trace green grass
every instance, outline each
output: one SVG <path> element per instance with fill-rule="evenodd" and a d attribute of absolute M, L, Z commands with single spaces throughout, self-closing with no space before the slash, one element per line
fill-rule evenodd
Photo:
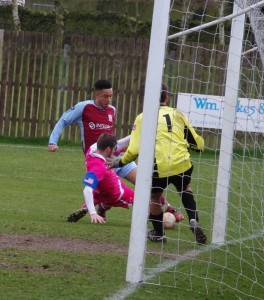
<path fill-rule="evenodd" d="M 48 153 L 46 145 L 5 144 L 0 144 L 0 199 L 1 207 L 0 211 L 0 298 L 5 300 L 20 299 L 104 299 L 116 294 L 120 290 L 128 287 L 125 280 L 131 216 L 132 210 L 117 208 L 110 210 L 107 214 L 107 223 L 103 225 L 91 224 L 87 217 L 74 224 L 65 222 L 65 217 L 72 211 L 80 207 L 83 201 L 81 180 L 84 173 L 84 158 L 80 147 L 61 146 L 58 153 Z M 210 246 L 214 204 L 214 197 L 217 173 L 217 156 L 211 153 L 201 155 L 193 154 L 194 161 L 193 188 L 200 212 L 200 219 L 208 237 L 208 246 L 200 247 L 194 243 L 193 236 L 185 221 L 178 225 L 175 231 L 166 232 L 169 240 L 165 247 L 148 242 L 146 248 L 145 273 L 151 277 L 129 294 L 126 299 L 255 299 L 261 299 L 264 293 L 263 256 L 263 236 L 259 235 L 263 230 L 263 205 L 259 198 L 263 190 L 262 169 L 263 163 L 248 159 L 242 163 L 239 159 L 234 162 L 235 173 L 232 177 L 231 198 L 227 233 L 228 245 L 216 248 Z M 47 248 L 24 247 L 20 244 L 7 248 L 1 246 L 6 240 L 4 234 L 11 234 L 20 236 L 37 237 L 41 239 L 50 239 L 51 245 Z M 52 243 L 55 238 L 69 241 L 73 244 L 83 242 L 92 247 L 89 251 L 68 251 L 56 248 Z M 184 213 L 179 197 L 171 191 L 167 192 L 168 199 Z M 170 268 L 161 269 L 164 263 L 169 263 Z M 96 245 L 101 245 L 100 249 L 94 250 Z M 255 170 L 255 179 L 251 170 Z M 157 271 L 159 265 L 161 270 Z"/>

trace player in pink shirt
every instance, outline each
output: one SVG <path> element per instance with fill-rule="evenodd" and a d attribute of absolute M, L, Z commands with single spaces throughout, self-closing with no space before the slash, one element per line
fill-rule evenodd
<path fill-rule="evenodd" d="M 107 157 L 111 157 L 115 150 L 117 143 L 116 136 L 105 133 L 98 138 L 97 145 L 97 150 L 93 151 L 87 151 L 86 158 L 86 173 L 82 182 L 85 186 L 83 192 L 86 206 L 89 212 L 92 223 L 104 223 L 105 219 L 101 215 L 97 214 L 95 207 L 97 205 L 102 205 L 108 207 L 118 207 L 129 208 L 129 206 L 133 204 L 134 198 L 134 191 L 125 185 L 119 178 L 113 170 L 108 170 L 105 162 Z"/>

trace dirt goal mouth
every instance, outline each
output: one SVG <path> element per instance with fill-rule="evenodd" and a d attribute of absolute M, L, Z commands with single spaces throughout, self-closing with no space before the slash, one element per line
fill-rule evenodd
<path fill-rule="evenodd" d="M 0 233 L 0 249 L 14 248 L 24 250 L 32 250 L 37 249 L 46 250 L 50 250 L 66 252 L 88 252 L 92 253 L 105 252 L 112 252 L 127 255 L 128 248 L 126 247 L 111 243 L 100 242 L 96 241 L 88 241 L 77 239 L 54 237 L 39 236 L 29 235 L 22 235 L 12 234 Z"/>

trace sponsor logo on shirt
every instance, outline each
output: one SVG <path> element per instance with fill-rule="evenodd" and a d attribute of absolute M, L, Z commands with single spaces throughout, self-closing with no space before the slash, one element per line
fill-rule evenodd
<path fill-rule="evenodd" d="M 89 126 L 91 129 L 95 129 L 95 125 L 92 121 L 91 123 L 90 121 Z"/>
<path fill-rule="evenodd" d="M 91 185 L 94 183 L 94 179 L 92 178 L 86 178 L 88 179 L 84 179 L 83 181 Z"/>
<path fill-rule="evenodd" d="M 98 123 L 90 122 L 89 125 L 90 129 L 94 130 L 95 129 L 111 129 L 111 126 L 110 125 Z"/>

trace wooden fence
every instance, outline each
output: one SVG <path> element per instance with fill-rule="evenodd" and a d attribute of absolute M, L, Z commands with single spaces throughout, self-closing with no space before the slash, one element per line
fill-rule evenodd
<path fill-rule="evenodd" d="M 68 44 L 64 43 L 62 36 L 39 33 L 4 31 L 2 45 L 0 44 L 0 135 L 16 137 L 48 137 L 57 120 L 64 111 L 80 101 L 93 98 L 93 86 L 95 81 L 101 78 L 109 79 L 114 85 L 113 105 L 117 108 L 116 134 L 119 138 L 130 133 L 131 127 L 136 115 L 142 111 L 149 41 L 145 39 L 121 38 L 99 38 L 88 36 L 72 36 Z M 165 71 L 166 75 L 165 80 L 172 92 L 187 92 L 223 95 L 224 89 L 227 50 L 220 47 L 209 51 L 208 46 L 189 44 L 183 48 L 181 44 L 168 52 Z M 71 126 L 63 132 L 62 139 L 79 140 L 79 131 L 76 126 Z M 250 89 L 249 80 L 243 80 L 241 84 L 241 90 Z M 251 71 L 249 65 L 243 75 L 248 79 Z M 210 136 L 215 134 L 212 130 L 207 134 Z M 210 144 L 216 143 L 213 138 Z"/>
<path fill-rule="evenodd" d="M 54 35 L 24 32 L 4 31 L 2 54 L 2 66 L 0 100 L 0 135 L 22 137 L 47 137 L 59 117 L 64 111 L 80 101 L 93 98 L 93 86 L 95 81 L 101 78 L 106 78 L 112 81 L 114 89 L 113 105 L 117 107 L 118 112 L 116 125 L 117 135 L 126 134 L 130 131 L 130 126 L 137 113 L 142 112 L 142 105 L 149 40 L 107 38 L 97 38 L 86 36 L 73 36 L 70 42 L 71 46 L 66 45 L 62 46 L 62 37 Z M 74 125 L 64 132 L 63 138 L 76 140 L 80 137 Z"/>

